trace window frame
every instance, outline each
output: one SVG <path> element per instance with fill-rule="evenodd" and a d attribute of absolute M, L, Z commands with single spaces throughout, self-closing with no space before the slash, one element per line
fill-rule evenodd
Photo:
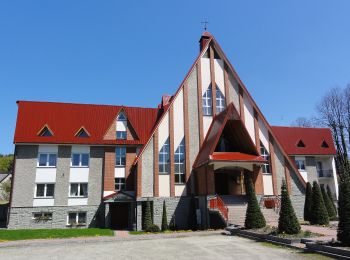
<path fill-rule="evenodd" d="M 186 172 L 186 163 L 185 165 L 186 157 L 185 159 L 186 153 L 185 144 L 185 140 L 184 137 L 175 151 L 174 154 L 174 181 L 175 185 L 179 185 L 187 183 L 186 182 L 185 178 Z M 176 181 L 176 180 L 178 176 L 178 181 Z M 183 169 L 182 171 L 180 170 Z"/>
<path fill-rule="evenodd" d="M 126 165 L 126 146 L 117 146 L 115 149 L 115 167 L 125 167 Z M 124 151 L 124 153 L 118 153 L 117 150 Z M 124 161 L 123 163 L 123 159 L 124 157 Z"/>
<path fill-rule="evenodd" d="M 170 174 L 170 138 L 168 137 L 164 143 L 161 149 L 158 154 L 158 173 L 161 174 Z M 161 169 L 162 167 L 162 171 Z"/>
<path fill-rule="evenodd" d="M 35 187 L 34 196 L 35 199 L 53 199 L 55 195 L 55 183 L 36 183 Z M 38 189 L 38 185 L 44 185 L 44 195 L 42 196 L 38 196 L 37 193 Z M 49 185 L 53 185 L 53 195 L 51 196 L 47 196 L 47 186 Z"/>
<path fill-rule="evenodd" d="M 86 226 L 87 224 L 87 212 L 85 211 L 71 211 L 67 213 L 67 221 L 66 225 L 69 226 Z M 79 214 L 85 214 L 85 223 L 79 223 Z M 69 215 L 71 214 L 75 214 L 75 223 L 69 223 Z"/>
<path fill-rule="evenodd" d="M 125 191 L 126 189 L 126 178 L 124 177 L 115 177 L 114 180 L 115 182 L 114 187 L 116 192 L 121 191 Z M 124 181 L 122 182 L 117 182 L 117 179 L 122 180 Z M 119 189 L 116 188 L 118 184 L 119 188 Z"/>
<path fill-rule="evenodd" d="M 268 151 L 261 141 L 260 142 L 260 156 L 264 158 L 264 159 L 269 162 L 267 163 L 262 164 L 261 168 L 262 174 L 267 174 L 265 175 L 272 174 L 271 172 L 270 159 L 270 155 Z"/>
<path fill-rule="evenodd" d="M 37 167 L 40 168 L 56 168 L 57 166 L 57 162 L 58 154 L 55 152 L 42 152 L 38 153 L 37 163 Z M 40 159 L 41 155 L 45 155 L 46 159 L 46 161 L 45 165 L 40 165 Z M 55 165 L 50 165 L 50 155 L 55 155 Z"/>
<path fill-rule="evenodd" d="M 116 139 L 119 140 L 126 140 L 127 138 L 127 131 L 126 130 L 124 131 L 118 131 L 117 129 L 116 134 Z M 118 133 L 122 134 L 122 136 L 118 136 Z"/>
<path fill-rule="evenodd" d="M 71 167 L 78 168 L 88 168 L 90 163 L 90 153 L 79 153 L 75 152 L 73 153 L 72 151 L 71 158 Z M 73 159 L 74 155 L 79 155 L 79 165 L 73 165 Z M 83 155 L 87 155 L 88 157 L 88 164 L 86 165 L 82 165 L 83 157 Z"/>
<path fill-rule="evenodd" d="M 212 90 L 212 86 L 210 85 L 206 90 L 202 96 L 202 112 L 203 116 L 212 116 L 213 114 L 213 103 Z"/>
<path fill-rule="evenodd" d="M 53 218 L 53 212 L 32 212 L 32 220 L 39 221 L 45 221 L 52 220 Z M 40 214 L 42 216 L 37 218 L 36 219 L 35 214 L 36 214 Z M 44 215 L 52 215 L 46 219 L 45 220 Z"/>
<path fill-rule="evenodd" d="M 299 158 L 295 158 L 295 163 L 297 167 L 298 170 L 301 171 L 306 171 L 306 159 Z M 299 166 L 303 166 L 303 168 L 301 167 Z M 302 162 L 302 164 L 299 163 Z"/>
<path fill-rule="evenodd" d="M 71 198 L 88 198 L 89 191 L 88 182 L 71 182 L 69 185 L 69 190 L 68 197 Z M 73 185 L 78 185 L 78 195 L 76 196 L 71 194 L 71 186 Z M 87 193 L 86 195 L 80 195 L 81 189 L 81 185 L 86 185 L 86 189 Z"/>
<path fill-rule="evenodd" d="M 217 114 L 225 110 L 226 108 L 226 102 L 225 97 L 219 88 L 216 85 L 216 98 L 215 96 L 216 104 L 216 112 Z"/>

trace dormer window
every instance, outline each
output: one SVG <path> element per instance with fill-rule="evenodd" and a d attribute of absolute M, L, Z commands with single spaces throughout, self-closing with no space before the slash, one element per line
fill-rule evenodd
<path fill-rule="evenodd" d="M 40 136 L 45 137 L 49 137 L 53 136 L 53 133 L 52 132 L 46 124 L 38 133 L 37 135 Z"/>
<path fill-rule="evenodd" d="M 116 130 L 116 139 L 120 139 L 123 140 L 127 139 L 127 119 L 126 115 L 122 112 L 118 115 L 117 119 Z"/>
<path fill-rule="evenodd" d="M 304 142 L 301 140 L 299 140 L 298 144 L 297 142 L 297 147 L 302 148 L 306 147 L 305 146 Z"/>
<path fill-rule="evenodd" d="M 81 127 L 75 135 L 77 137 L 85 138 L 90 137 L 90 135 L 84 127 Z"/>
<path fill-rule="evenodd" d="M 322 148 L 329 148 L 329 147 L 328 143 L 324 140 L 321 145 Z"/>

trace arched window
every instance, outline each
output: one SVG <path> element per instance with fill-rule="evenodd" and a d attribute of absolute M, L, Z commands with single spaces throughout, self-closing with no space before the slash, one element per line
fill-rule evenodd
<path fill-rule="evenodd" d="M 202 97 L 202 105 L 203 115 L 206 116 L 211 116 L 212 114 L 212 89 L 211 85 L 210 85 Z"/>

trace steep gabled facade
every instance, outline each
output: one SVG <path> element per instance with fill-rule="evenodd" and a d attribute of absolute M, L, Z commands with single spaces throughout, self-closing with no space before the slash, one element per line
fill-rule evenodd
<path fill-rule="evenodd" d="M 282 180 L 286 180 L 293 204 L 300 218 L 303 210 L 305 179 L 291 155 L 286 151 L 285 146 L 265 118 L 212 35 L 205 31 L 200 40 L 200 53 L 175 94 L 171 96 L 164 96 L 158 108 L 145 108 L 20 101 L 14 142 L 16 146 L 15 157 L 16 161 L 9 222 L 9 228 L 70 227 L 76 225 L 142 229 L 146 201 L 150 199 L 153 209 L 153 221 L 160 226 L 164 199 L 168 209 L 168 220 L 178 228 L 186 228 L 191 197 L 195 195 L 198 225 L 207 229 L 211 224 L 209 201 L 219 197 L 245 198 L 245 178 L 252 177 L 258 197 L 262 200 L 267 197 L 278 199 Z M 227 212 L 219 212 L 225 221 L 229 221 Z M 327 145 L 333 147 L 333 141 L 327 140 Z"/>

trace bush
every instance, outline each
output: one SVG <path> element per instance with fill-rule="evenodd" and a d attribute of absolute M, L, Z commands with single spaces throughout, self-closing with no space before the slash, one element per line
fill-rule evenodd
<path fill-rule="evenodd" d="M 311 220 L 312 212 L 312 187 L 310 182 L 307 182 L 305 198 L 304 211 L 304 219 L 305 221 L 309 221 Z"/>
<path fill-rule="evenodd" d="M 168 230 L 168 226 L 167 215 L 166 204 L 164 199 L 163 203 L 163 207 L 162 220 L 161 230 L 164 231 Z"/>
<path fill-rule="evenodd" d="M 334 210 L 334 206 L 333 208 L 332 202 L 323 186 L 321 188 L 322 195 L 325 205 L 330 221 L 331 220 L 336 218 L 336 212 Z"/>
<path fill-rule="evenodd" d="M 149 229 L 152 225 L 153 224 L 152 220 L 151 211 L 150 201 L 148 200 L 147 199 L 145 213 L 144 224 L 144 228 L 145 230 Z"/>
<path fill-rule="evenodd" d="M 344 180 L 340 182 L 339 187 L 338 211 L 339 222 L 338 224 L 337 239 L 345 245 L 350 247 L 350 199 L 349 201 L 350 195 L 350 182 L 349 177 Z"/>
<path fill-rule="evenodd" d="M 266 226 L 266 222 L 264 217 L 260 209 L 260 207 L 257 200 L 254 188 L 251 176 L 249 176 L 246 180 L 246 191 L 248 199 L 248 204 L 246 213 L 245 224 L 245 228 L 249 229 L 262 228 Z"/>
<path fill-rule="evenodd" d="M 333 196 L 331 191 L 329 185 L 327 185 L 327 194 L 330 199 L 332 203 L 332 205 L 334 209 L 336 216 L 337 214 L 337 209 L 333 199 Z"/>
<path fill-rule="evenodd" d="M 325 206 L 320 188 L 317 182 L 315 181 L 313 182 L 312 197 L 312 216 L 310 220 L 311 225 L 312 224 L 321 225 L 328 225 L 329 223 L 329 219 L 326 207 Z"/>
<path fill-rule="evenodd" d="M 278 228 L 278 232 L 281 233 L 294 234 L 298 234 L 300 231 L 300 225 L 296 216 L 290 199 L 285 181 L 283 181 L 281 189 L 281 207 L 279 215 Z"/>
<path fill-rule="evenodd" d="M 151 224 L 146 230 L 146 232 L 150 232 L 155 233 L 160 232 L 160 228 L 156 225 L 155 224 Z"/>

